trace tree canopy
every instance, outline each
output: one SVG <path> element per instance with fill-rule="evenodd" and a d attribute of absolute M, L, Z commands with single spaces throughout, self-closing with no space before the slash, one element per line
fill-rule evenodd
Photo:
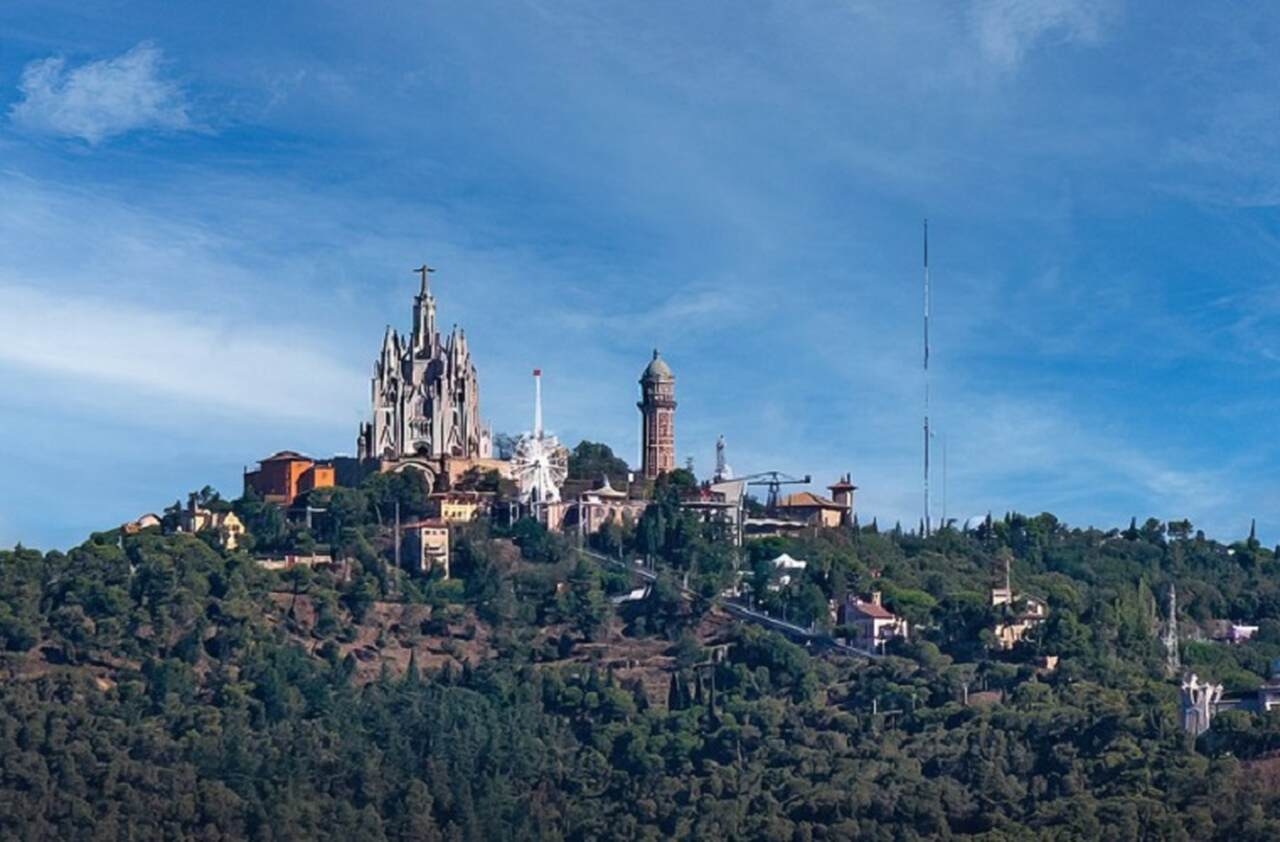
<path fill-rule="evenodd" d="M 1246 539 L 1226 545 L 1156 522 L 1110 532 L 1070 528 L 1048 515 L 1000 517 L 969 534 L 948 528 L 930 537 L 865 529 L 820 530 L 745 547 L 743 589 L 759 587 L 761 604 L 825 621 L 825 601 L 874 588 L 918 629 L 912 640 L 876 662 L 817 652 L 709 610 L 704 597 L 736 584 L 735 553 L 674 505 L 680 488 L 660 482 L 650 511 L 621 537 L 629 551 L 649 550 L 659 577 L 637 601 L 609 604 L 638 586 L 625 573 L 581 558 L 566 538 L 521 521 L 508 532 L 477 524 L 457 533 L 452 583 L 411 575 L 390 565 L 386 503 L 412 505 L 414 489 L 382 481 L 328 495 L 329 525 L 314 525 L 318 539 L 347 545 L 350 559 L 332 570 L 265 572 L 243 550 L 227 552 L 189 535 L 101 533 L 70 552 L 0 551 L 0 835 L 6 838 L 147 839 L 740 839 L 1271 839 L 1280 834 L 1279 715 L 1221 714 L 1209 734 L 1193 744 L 1178 725 L 1176 685 L 1165 679 L 1159 639 L 1164 587 L 1176 582 L 1188 634 L 1222 617 L 1259 623 L 1257 639 L 1240 645 L 1187 642 L 1183 656 L 1196 670 L 1243 690 L 1257 684 L 1280 649 L 1280 571 L 1272 551 Z M 1015 591 L 1046 601 L 1050 616 L 1017 648 L 1001 651 L 984 634 L 1001 616 L 987 598 L 1008 553 Z M 784 551 L 809 563 L 782 588 L 763 563 Z M 243 499 L 234 503 L 270 529 L 269 516 Z M 1056 671 L 1040 667 L 1041 655 L 1060 656 Z"/>

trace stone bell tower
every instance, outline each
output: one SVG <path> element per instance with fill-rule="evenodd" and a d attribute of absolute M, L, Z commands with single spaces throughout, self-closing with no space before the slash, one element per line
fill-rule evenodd
<path fill-rule="evenodd" d="M 652 360 L 642 374 L 640 381 L 642 399 L 637 405 L 642 415 L 641 455 L 642 459 L 642 475 L 649 480 L 675 469 L 675 443 L 674 416 L 676 405 L 674 390 L 674 375 L 655 348 Z"/>

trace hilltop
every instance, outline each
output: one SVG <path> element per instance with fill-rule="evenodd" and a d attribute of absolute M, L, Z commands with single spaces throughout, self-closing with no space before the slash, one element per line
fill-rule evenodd
<path fill-rule="evenodd" d="M 745 578 L 766 604 L 805 624 L 830 625 L 827 600 L 876 588 L 886 609 L 909 619 L 914 632 L 875 660 L 807 649 L 681 594 L 679 583 L 714 594 L 730 551 L 658 501 L 632 534 L 600 536 L 626 557 L 645 540 L 656 550 L 658 579 L 640 599 L 614 604 L 637 587 L 627 574 L 580 557 L 570 541 L 522 522 L 506 530 L 479 524 L 460 531 L 450 580 L 412 575 L 386 563 L 387 528 L 363 517 L 331 543 L 345 563 L 322 569 L 263 570 L 245 549 L 223 551 L 206 535 L 105 532 L 63 555 L 20 548 L 0 553 L 0 611 L 3 834 L 7 837 L 218 839 L 805 838 L 1272 838 L 1280 829 L 1274 749 L 1280 748 L 1280 722 L 1239 711 L 1222 714 L 1197 742 L 1179 725 L 1177 684 L 1166 679 L 1160 620 L 1163 589 L 1176 582 L 1185 665 L 1240 692 L 1261 684 L 1280 649 L 1280 561 L 1254 540 L 1216 543 L 1184 525 L 1152 522 L 1112 531 L 1070 529 L 1050 516 L 1008 515 L 967 533 L 948 528 L 928 538 L 873 527 L 816 529 L 797 537 L 750 542 L 744 549 Z M 1047 604 L 1048 616 L 1012 648 L 1002 649 L 991 630 L 1008 616 L 987 597 L 1007 558 L 1015 591 Z M 1252 640 L 1233 645 L 1212 640 L 1213 622 L 1225 618 L 1258 626 Z M 783 552 L 808 564 L 785 585 L 769 589 L 770 559 Z"/>

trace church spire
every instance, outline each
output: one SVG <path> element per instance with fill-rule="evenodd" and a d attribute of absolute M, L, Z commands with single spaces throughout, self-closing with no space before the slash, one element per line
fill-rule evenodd
<path fill-rule="evenodd" d="M 435 272 L 434 268 L 430 267 L 425 263 L 413 272 L 421 276 L 421 283 L 419 297 L 425 297 L 430 294 L 429 285 L 429 274 Z"/>
<path fill-rule="evenodd" d="M 433 352 L 435 340 L 435 300 L 430 290 L 429 275 L 434 269 L 425 264 L 413 271 L 421 276 L 420 291 L 414 300 L 414 321 L 412 339 L 412 348 L 415 356 L 428 356 Z"/>

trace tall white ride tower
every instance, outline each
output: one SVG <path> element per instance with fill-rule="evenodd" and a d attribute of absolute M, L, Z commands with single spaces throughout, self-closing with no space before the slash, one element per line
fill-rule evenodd
<path fill-rule="evenodd" d="M 536 505 L 561 502 L 560 490 L 567 476 L 568 451 L 560 444 L 555 436 L 547 434 L 543 428 L 541 392 L 541 369 L 534 369 L 533 374 L 535 385 L 535 407 L 533 431 L 520 436 L 516 444 L 513 459 L 513 472 L 520 489 L 521 502 L 527 505 Z"/>

